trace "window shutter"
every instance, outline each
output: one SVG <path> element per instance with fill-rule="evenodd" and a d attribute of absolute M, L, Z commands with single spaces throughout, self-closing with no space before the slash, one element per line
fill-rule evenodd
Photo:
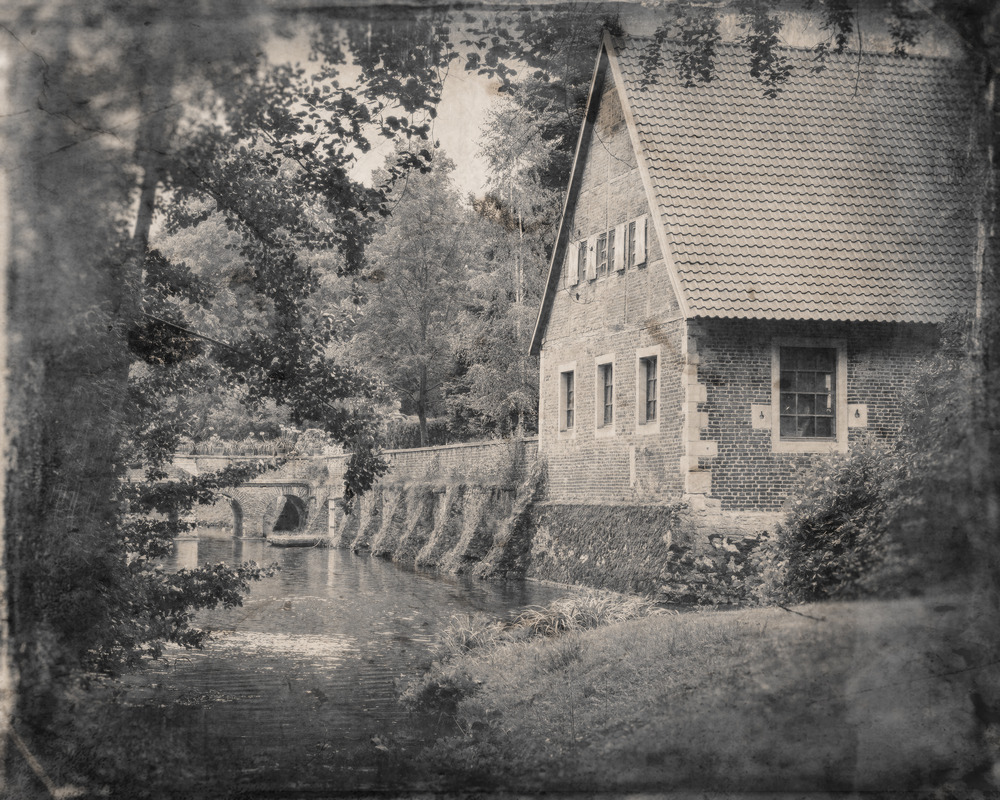
<path fill-rule="evenodd" d="M 615 244 L 614 255 L 614 270 L 619 272 L 625 270 L 625 253 L 626 245 L 625 238 L 626 224 L 616 225 L 614 239 Z"/>
<path fill-rule="evenodd" d="M 635 262 L 637 266 L 646 263 L 646 253 L 647 217 L 643 216 L 636 220 L 636 229 Z"/>
<path fill-rule="evenodd" d="M 586 279 L 591 280 L 596 279 L 596 245 L 597 237 L 592 235 L 587 241 Z"/>
<path fill-rule="evenodd" d="M 571 246 L 567 248 L 567 252 L 565 268 L 566 272 L 566 286 L 575 286 L 578 282 L 578 269 L 577 265 L 578 257 L 578 243 L 574 242 Z"/>

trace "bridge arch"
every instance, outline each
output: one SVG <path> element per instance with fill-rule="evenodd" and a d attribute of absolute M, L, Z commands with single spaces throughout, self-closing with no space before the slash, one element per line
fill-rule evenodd
<path fill-rule="evenodd" d="M 279 502 L 280 506 L 278 515 L 272 528 L 273 532 L 277 533 L 298 531 L 305 529 L 308 515 L 307 505 L 301 498 L 293 494 L 282 494 Z"/>
<path fill-rule="evenodd" d="M 228 502 L 232 513 L 232 532 L 234 537 L 242 538 L 244 534 L 244 528 L 243 524 L 244 514 L 243 506 L 237 498 L 229 494 L 223 493 L 221 499 Z"/>

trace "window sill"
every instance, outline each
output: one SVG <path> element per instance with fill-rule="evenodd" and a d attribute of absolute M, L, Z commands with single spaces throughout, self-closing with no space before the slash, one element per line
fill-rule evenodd
<path fill-rule="evenodd" d="M 615 436 L 615 431 L 613 423 L 595 429 L 595 438 L 610 438 Z"/>
<path fill-rule="evenodd" d="M 647 435 L 658 434 L 660 431 L 659 419 L 649 422 L 636 424 L 636 433 L 639 435 Z"/>
<path fill-rule="evenodd" d="M 776 453 L 834 453 L 847 451 L 847 439 L 841 441 L 834 439 L 794 439 L 782 440 L 773 441 L 772 451 Z"/>

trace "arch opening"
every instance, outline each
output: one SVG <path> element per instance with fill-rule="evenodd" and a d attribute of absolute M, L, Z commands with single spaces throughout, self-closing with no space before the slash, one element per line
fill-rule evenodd
<path fill-rule="evenodd" d="M 272 529 L 275 532 L 289 532 L 300 531 L 305 527 L 306 517 L 306 507 L 299 497 L 291 495 L 285 495 L 282 509 Z"/>
<path fill-rule="evenodd" d="M 235 498 L 228 498 L 232 513 L 232 528 L 234 537 L 243 538 L 243 510 L 241 505 Z"/>

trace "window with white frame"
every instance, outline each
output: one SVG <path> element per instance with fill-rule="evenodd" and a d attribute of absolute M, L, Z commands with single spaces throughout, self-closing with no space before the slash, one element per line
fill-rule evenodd
<path fill-rule="evenodd" d="M 772 350 L 772 448 L 778 452 L 832 452 L 845 450 L 847 442 L 846 395 L 846 358 L 844 344 L 809 340 L 783 340 L 774 343 Z"/>
<path fill-rule="evenodd" d="M 640 414 L 643 423 L 655 422 L 657 418 L 657 366 L 658 360 L 655 355 L 640 359 L 640 373 L 643 384 L 643 407 Z"/>
<path fill-rule="evenodd" d="M 637 433 L 652 433 L 658 431 L 660 414 L 659 399 L 660 373 L 660 346 L 652 346 L 636 350 L 635 372 L 636 378 L 635 392 L 636 402 L 636 417 Z"/>
<path fill-rule="evenodd" d="M 560 429 L 564 431 L 573 429 L 575 425 L 575 394 L 574 371 L 561 372 L 561 382 L 560 421 L 561 419 Z"/>
<path fill-rule="evenodd" d="M 605 356 L 597 359 L 596 373 L 595 421 L 597 429 L 609 432 L 613 431 L 614 415 L 614 369 L 613 358 Z"/>

